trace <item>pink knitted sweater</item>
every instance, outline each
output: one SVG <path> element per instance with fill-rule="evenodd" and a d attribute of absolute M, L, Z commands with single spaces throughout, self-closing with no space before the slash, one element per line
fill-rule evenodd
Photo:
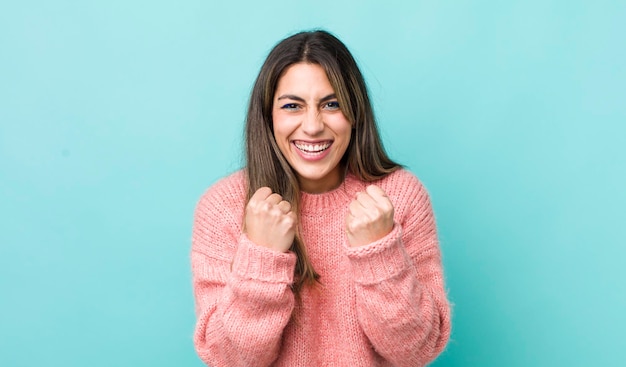
<path fill-rule="evenodd" d="M 387 236 L 371 244 L 354 248 L 348 247 L 345 231 L 345 217 L 348 206 L 358 191 L 363 191 L 367 184 L 349 174 L 338 189 L 321 194 L 302 193 L 300 218 L 301 234 L 314 268 L 321 276 L 321 284 L 301 290 L 301 304 L 296 303 L 291 288 L 296 259 L 294 253 L 282 253 L 253 244 L 241 231 L 247 192 L 244 173 L 240 171 L 216 183 L 201 198 L 196 210 L 193 231 L 191 256 L 197 319 L 194 341 L 199 356 L 210 366 L 423 366 L 436 357 L 447 343 L 450 332 L 450 311 L 444 286 L 440 253 L 433 214 L 427 192 L 415 176 L 405 170 L 400 170 L 375 183 L 385 191 L 394 205 L 394 228 Z"/>

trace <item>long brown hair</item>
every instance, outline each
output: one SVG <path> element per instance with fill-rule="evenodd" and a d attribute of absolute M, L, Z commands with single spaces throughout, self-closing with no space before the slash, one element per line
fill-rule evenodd
<path fill-rule="evenodd" d="M 301 62 L 317 64 L 324 69 L 337 97 L 342 112 L 353 127 L 350 143 L 341 163 L 348 171 L 364 181 L 373 181 L 385 176 L 401 167 L 387 156 L 380 139 L 364 79 L 353 57 L 345 45 L 333 35 L 322 30 L 297 33 L 281 41 L 271 50 L 260 71 L 253 88 L 250 99 L 246 123 L 246 169 L 248 184 L 248 201 L 259 188 L 267 186 L 280 195 L 292 205 L 292 210 L 299 215 L 300 191 L 297 176 L 281 152 L 274 137 L 272 118 L 273 101 L 278 81 L 288 67 Z M 302 240 L 298 229 L 291 249 L 297 256 L 293 289 L 297 296 L 303 285 L 315 283 L 319 278 L 307 256 L 306 247 Z"/>

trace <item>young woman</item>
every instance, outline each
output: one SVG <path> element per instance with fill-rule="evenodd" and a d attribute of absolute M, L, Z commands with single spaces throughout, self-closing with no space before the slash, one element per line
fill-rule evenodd
<path fill-rule="evenodd" d="M 364 80 L 352 56 L 343 43 L 325 31 L 298 33 L 278 43 L 270 53 L 262 67 L 251 94 L 246 127 L 247 162 L 245 169 L 220 180 L 201 197 L 195 213 L 191 255 L 197 316 L 195 344 L 199 356 L 210 366 L 422 366 L 435 358 L 444 348 L 450 333 L 450 312 L 444 285 L 440 253 L 433 214 L 427 192 L 418 179 L 388 158 L 381 144 Z"/>

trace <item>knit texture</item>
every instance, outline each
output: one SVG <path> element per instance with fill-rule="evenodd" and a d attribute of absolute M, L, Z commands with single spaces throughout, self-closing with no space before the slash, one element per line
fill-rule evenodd
<path fill-rule="evenodd" d="M 196 210 L 193 230 L 191 255 L 197 322 L 194 338 L 196 350 L 203 361 L 212 367 L 227 366 L 422 366 L 433 360 L 444 348 L 450 336 L 450 311 L 444 286 L 440 253 L 434 218 L 428 194 L 418 179 L 406 170 L 399 170 L 376 182 L 386 193 L 394 205 L 394 229 L 382 239 L 361 247 L 349 248 L 345 231 L 345 218 L 349 203 L 368 185 L 349 174 L 341 186 L 332 191 L 320 194 L 302 193 L 300 217 L 301 234 L 313 266 L 321 276 L 319 284 L 301 290 L 301 303 L 296 303 L 291 287 L 296 260 L 295 254 L 278 252 L 252 243 L 241 230 L 247 191 L 244 173 L 240 171 L 220 180 L 201 197 Z"/>

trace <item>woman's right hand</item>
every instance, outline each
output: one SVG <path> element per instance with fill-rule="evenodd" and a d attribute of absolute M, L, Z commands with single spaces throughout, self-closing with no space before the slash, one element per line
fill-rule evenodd
<path fill-rule="evenodd" d="M 282 252 L 287 252 L 293 243 L 296 228 L 297 218 L 296 214 L 291 211 L 291 204 L 283 199 L 278 193 L 272 193 L 271 189 L 267 187 L 262 187 L 257 190 L 251 198 L 246 206 L 244 222 L 244 231 L 250 240 L 258 245 Z"/>

